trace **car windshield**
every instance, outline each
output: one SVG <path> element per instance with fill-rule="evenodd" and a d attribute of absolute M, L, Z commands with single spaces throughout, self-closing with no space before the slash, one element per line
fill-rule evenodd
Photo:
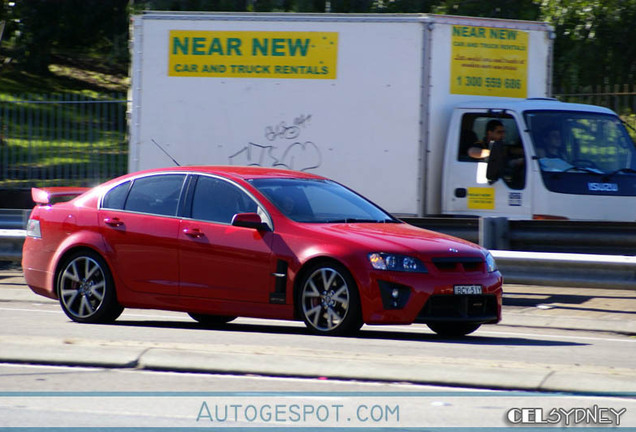
<path fill-rule="evenodd" d="M 565 111 L 532 111 L 525 114 L 526 121 L 533 139 L 536 153 L 542 172 L 562 172 L 610 175 L 620 175 L 636 173 L 636 150 L 632 140 L 618 117 L 600 113 Z"/>
<path fill-rule="evenodd" d="M 355 223 L 370 222 L 379 223 L 398 222 L 393 217 L 359 195 L 337 183 L 328 180 L 314 179 L 286 179 L 254 179 L 249 182 L 271 201 L 284 215 L 297 222 L 314 223 Z"/>

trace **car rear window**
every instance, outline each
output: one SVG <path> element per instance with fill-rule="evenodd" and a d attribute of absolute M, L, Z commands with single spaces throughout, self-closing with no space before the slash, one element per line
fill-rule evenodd
<path fill-rule="evenodd" d="M 169 175 L 159 175 L 141 178 L 134 180 L 124 207 L 125 210 L 159 215 L 174 216 L 177 214 L 178 203 L 185 177 L 185 175 L 179 174 L 171 174 Z"/>

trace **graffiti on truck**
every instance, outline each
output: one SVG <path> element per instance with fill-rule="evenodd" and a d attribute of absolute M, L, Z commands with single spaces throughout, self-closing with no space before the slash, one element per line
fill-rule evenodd
<path fill-rule="evenodd" d="M 266 126 L 264 134 L 264 139 L 272 144 L 265 145 L 250 141 L 247 145 L 229 156 L 229 164 L 234 165 L 273 167 L 302 171 L 308 171 L 319 168 L 322 162 L 322 156 L 319 148 L 313 141 L 300 139 L 304 130 L 308 127 L 311 120 L 311 115 L 300 115 L 294 119 L 292 123 L 282 122 L 277 123 L 273 126 Z"/>

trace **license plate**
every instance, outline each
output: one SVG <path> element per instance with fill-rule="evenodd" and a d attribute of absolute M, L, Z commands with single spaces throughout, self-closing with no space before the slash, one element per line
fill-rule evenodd
<path fill-rule="evenodd" d="M 477 295 L 482 294 L 483 290 L 481 285 L 455 285 L 454 288 L 454 294 L 459 295 Z"/>

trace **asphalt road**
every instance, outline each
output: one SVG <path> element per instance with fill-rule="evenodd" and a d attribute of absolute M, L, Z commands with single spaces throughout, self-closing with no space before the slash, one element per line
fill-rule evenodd
<path fill-rule="evenodd" d="M 483 327 L 465 339 L 444 339 L 432 333 L 425 325 L 364 327 L 358 337 L 332 338 L 309 335 L 301 323 L 268 320 L 240 319 L 216 330 L 203 328 L 182 313 L 128 309 L 113 325 L 84 325 L 70 322 L 55 302 L 32 294 L 24 284 L 18 269 L 0 271 L 0 420 L 0 428 L 12 426 L 123 426 L 210 427 L 209 406 L 276 406 L 281 410 L 275 424 L 281 426 L 346 426 L 382 428 L 437 426 L 515 426 L 508 418 L 530 421 L 516 426 L 535 426 L 539 407 L 544 416 L 553 409 L 626 409 L 620 416 L 621 426 L 636 426 L 636 292 L 520 286 L 506 286 L 503 324 Z M 326 400 L 344 410 L 321 420 L 312 415 L 296 423 L 288 402 L 313 410 Z M 242 412 L 233 422 L 215 422 L 212 426 L 272 426 L 260 415 L 252 421 L 251 412 Z M 364 422 L 358 416 L 361 403 L 368 408 L 377 406 L 377 422 L 368 416 Z M 402 416 L 399 422 L 394 418 L 396 405 Z M 562 427 L 568 418 L 559 417 Z"/>
<path fill-rule="evenodd" d="M 312 379 L 163 372 L 123 369 L 18 365 L 0 365 L 0 430 L 11 427 L 43 428 L 54 426 L 58 428 L 96 428 L 161 427 L 181 431 L 191 428 L 206 428 L 220 431 L 222 427 L 252 427 L 293 426 L 296 430 L 316 431 L 315 427 L 356 427 L 375 431 L 386 430 L 434 431 L 441 427 L 484 427 L 535 426 L 538 412 L 541 418 L 558 420 L 557 426 L 605 425 L 601 421 L 608 421 L 615 426 L 628 427 L 636 425 L 636 399 L 620 397 L 497 391 L 428 386 L 408 383 L 374 382 L 328 379 Z M 603 414 L 592 422 L 590 415 L 595 412 Z M 523 410 L 529 413 L 523 423 Z M 547 417 L 554 410 L 559 416 Z"/>
<path fill-rule="evenodd" d="M 603 298 L 591 297 L 585 302 L 573 295 L 541 293 L 545 288 L 520 286 L 507 288 L 503 324 L 483 327 L 472 336 L 462 339 L 444 339 L 434 334 L 424 325 L 400 326 L 365 326 L 356 338 L 310 336 L 301 323 L 269 320 L 241 319 L 217 329 L 202 328 L 185 314 L 150 310 L 127 310 L 113 325 L 86 325 L 70 322 L 56 302 L 33 294 L 23 284 L 18 270 L 0 275 L 0 312 L 4 318 L 0 331 L 0 361 L 116 367 L 132 367 L 154 370 L 198 371 L 228 373 L 254 373 L 264 375 L 398 381 L 442 385 L 454 385 L 483 388 L 601 393 L 636 392 L 636 339 L 626 331 L 636 320 L 636 293 L 628 292 L 601 291 Z"/>

